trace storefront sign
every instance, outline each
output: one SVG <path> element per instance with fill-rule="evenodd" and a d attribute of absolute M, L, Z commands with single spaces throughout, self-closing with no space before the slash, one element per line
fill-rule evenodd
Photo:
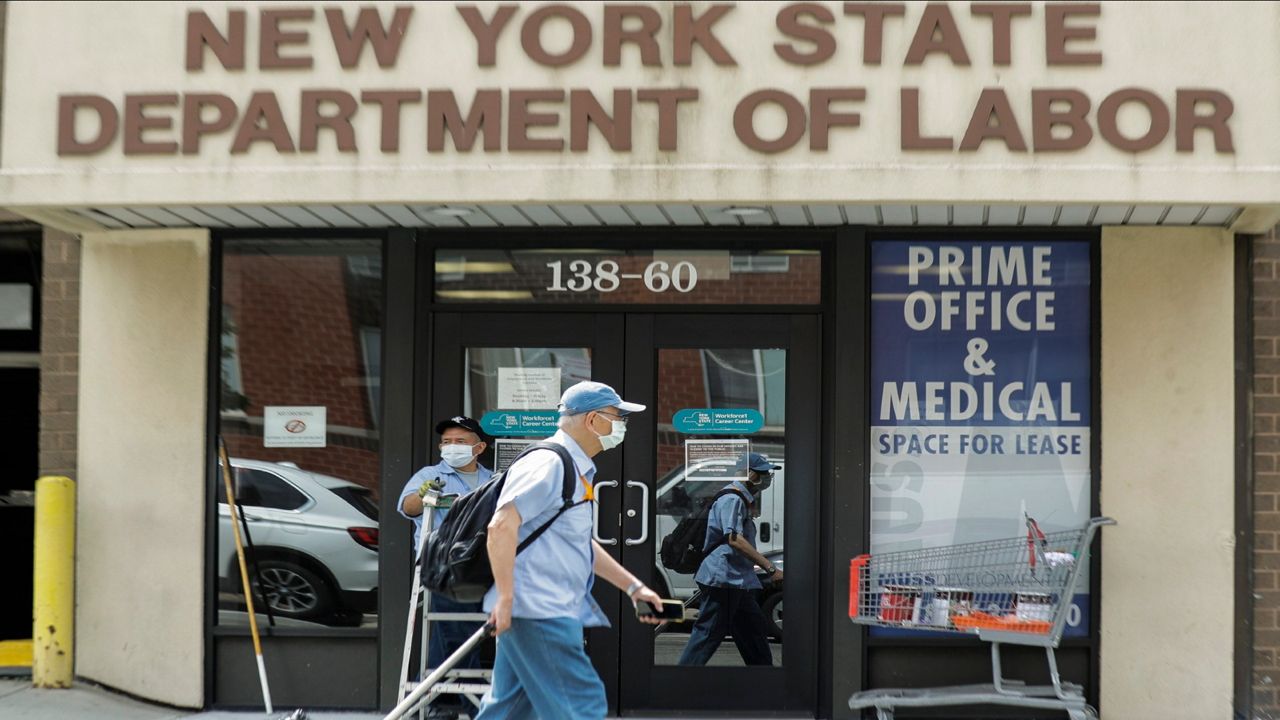
<path fill-rule="evenodd" d="M 537 439 L 525 439 L 495 438 L 494 443 L 494 472 L 501 472 L 506 470 L 527 447 L 535 443 Z"/>
<path fill-rule="evenodd" d="M 1220 88 L 1199 86 L 1141 88 L 1122 75 L 1107 92 L 1091 93 L 1042 80 L 1031 86 L 1000 84 L 963 95 L 964 116 L 938 111 L 949 98 L 910 79 L 925 64 L 963 74 L 978 56 L 998 67 L 1098 68 L 1105 60 L 1098 36 L 1104 13 L 1100 3 L 1051 3 L 1035 13 L 1030 4 L 999 5 L 931 3 L 908 15 L 903 5 L 790 3 L 744 13 L 732 4 L 657 6 L 607 4 L 497 5 L 491 11 L 468 4 L 405 5 L 390 9 L 303 5 L 216 11 L 195 7 L 166 29 L 184 50 L 162 60 L 196 80 L 216 72 L 253 73 L 261 79 L 230 95 L 197 81 L 165 86 L 140 80 L 106 96 L 90 81 L 59 95 L 55 106 L 58 156 L 94 155 L 112 147 L 126 155 L 196 155 L 204 139 L 222 137 L 222 152 L 234 156 L 265 148 L 284 154 L 317 152 L 323 128 L 340 153 L 399 154 L 404 136 L 426 133 L 426 152 L 586 151 L 594 133 L 616 152 L 630 152 L 636 143 L 673 153 L 690 130 L 680 126 L 708 89 L 711 102 L 728 107 L 715 131 L 734 136 L 744 149 L 771 154 L 802 147 L 824 153 L 837 135 L 857 134 L 863 125 L 898 125 L 900 152 L 977 151 L 988 143 L 1008 153 L 1078 151 L 1096 142 L 1127 153 L 1149 151 L 1173 136 L 1180 154 L 1211 146 L 1217 153 L 1233 153 L 1233 99 Z M 470 90 L 389 84 L 377 73 L 394 71 L 408 47 L 434 44 L 444 35 L 469 37 L 470 53 L 438 57 L 454 73 L 532 66 L 552 70 L 583 63 L 604 74 L 623 65 L 623 55 L 636 52 L 651 84 L 565 89 L 536 84 Z M 796 83 L 800 69 L 816 73 L 837 62 L 853 77 L 885 65 L 905 70 L 898 87 Z M 719 77 L 737 73 L 741 58 L 764 54 L 790 66 L 789 78 L 766 78 L 736 94 L 722 97 Z M 267 78 L 313 71 L 316 67 L 341 68 L 352 80 L 289 91 L 275 88 Z M 659 70 L 709 65 L 719 74 L 661 76 Z M 886 48 L 885 36 L 906 35 L 910 44 Z M 1135 132 L 1127 114 L 1142 113 L 1146 128 Z M 1033 43 L 1037 52 L 1013 52 Z"/>
<path fill-rule="evenodd" d="M 522 368 L 500 367 L 498 371 L 498 407 L 505 409 L 532 410 L 539 409 L 555 409 L 558 405 L 560 395 L 561 380 L 559 368 Z"/>
<path fill-rule="evenodd" d="M 880 241 L 872 245 L 871 550 L 875 553 L 1012 537 L 1025 533 L 1023 512 L 1036 519 L 1045 532 L 1081 527 L 1090 514 L 1091 309 L 1089 246 L 1086 242 L 1058 241 L 971 242 L 958 239 L 949 241 Z M 1069 634 L 1085 633 L 1087 604 L 1081 596 L 1069 619 Z"/>
<path fill-rule="evenodd" d="M 264 447 L 321 448 L 326 446 L 326 424 L 327 408 L 323 406 L 266 406 L 263 413 Z"/>
<path fill-rule="evenodd" d="M 720 409 L 703 408 L 699 409 L 683 409 L 676 412 L 672 419 L 672 424 L 676 432 L 688 434 L 748 434 L 756 432 L 763 426 L 764 419 L 760 412 L 754 409 Z"/>
<path fill-rule="evenodd" d="M 685 481 L 715 481 L 720 482 L 747 481 L 748 457 L 750 451 L 750 441 L 746 439 L 696 440 L 685 440 Z"/>
<path fill-rule="evenodd" d="M 557 432 L 559 413 L 552 411 L 506 411 L 500 410 L 487 412 L 482 416 L 480 423 L 484 432 L 493 437 L 508 436 L 549 436 Z"/>

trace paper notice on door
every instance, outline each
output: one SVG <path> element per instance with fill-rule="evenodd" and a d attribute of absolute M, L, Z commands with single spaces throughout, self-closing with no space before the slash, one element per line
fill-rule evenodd
<path fill-rule="evenodd" d="M 557 408 L 560 396 L 561 372 L 560 368 L 509 368 L 503 367 L 498 369 L 498 408 L 506 410 L 532 410 Z"/>
<path fill-rule="evenodd" d="M 265 406 L 263 420 L 264 436 L 264 447 L 319 448 L 326 447 L 327 411 L 326 406 Z"/>
<path fill-rule="evenodd" d="M 748 479 L 748 458 L 750 451 L 750 441 L 746 439 L 723 439 L 719 440 L 685 440 L 685 480 L 690 481 L 708 481 L 729 482 L 737 480 L 744 481 Z"/>
<path fill-rule="evenodd" d="M 506 470 L 524 449 L 538 441 L 537 439 L 522 439 L 498 438 L 494 441 L 495 452 L 494 459 L 494 472 L 501 472 Z"/>

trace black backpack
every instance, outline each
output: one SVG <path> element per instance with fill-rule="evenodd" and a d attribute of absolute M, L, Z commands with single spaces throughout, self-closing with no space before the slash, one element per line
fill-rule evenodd
<path fill-rule="evenodd" d="M 560 515 L 578 504 L 572 501 L 578 479 L 576 467 L 567 449 L 557 443 L 539 442 L 524 449 L 506 470 L 493 476 L 490 480 L 455 500 L 440 526 L 432 530 L 426 541 L 421 569 L 422 586 L 431 593 L 437 593 L 458 602 L 479 602 L 494 582 L 487 552 L 487 527 L 495 513 L 506 475 L 522 457 L 539 450 L 552 450 L 558 454 L 564 467 L 562 498 L 563 504 L 556 514 L 531 533 L 517 548 L 517 554 L 541 536 Z"/>
<path fill-rule="evenodd" d="M 664 566 L 678 573 L 685 574 L 695 573 L 708 553 L 714 548 L 704 549 L 707 533 L 709 513 L 711 508 L 719 498 L 729 494 L 738 494 L 748 506 L 747 499 L 734 489 L 724 489 L 718 493 L 697 512 L 682 519 L 670 533 L 662 539 L 660 550 L 660 558 Z M 722 538 L 721 543 L 726 541 Z"/>

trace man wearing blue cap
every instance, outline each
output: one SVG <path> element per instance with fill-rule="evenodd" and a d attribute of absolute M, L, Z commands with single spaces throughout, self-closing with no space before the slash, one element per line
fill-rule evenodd
<path fill-rule="evenodd" d="M 548 451 L 530 453 L 510 466 L 488 531 L 487 546 L 495 583 L 484 598 L 484 606 L 499 637 L 491 688 L 484 698 L 477 720 L 540 718 L 603 718 L 608 710 L 604 687 L 584 651 L 583 628 L 609 624 L 590 594 L 595 575 L 625 591 L 634 603 L 644 601 L 658 606 L 661 599 L 592 540 L 592 484 L 596 470 L 592 457 L 623 442 L 629 413 L 643 411 L 646 406 L 623 401 L 612 387 L 596 382 L 581 382 L 564 391 L 560 404 L 559 431 L 548 440 L 563 445 L 573 459 L 579 481 L 571 508 L 563 513 L 540 537 L 517 556 L 517 544 L 562 509 L 564 469 L 559 454 Z"/>
<path fill-rule="evenodd" d="M 440 421 L 434 428 L 440 439 L 440 462 L 421 469 L 408 480 L 399 497 L 397 508 L 401 515 L 413 521 L 415 554 L 418 550 L 423 524 L 424 507 L 423 498 L 433 486 L 445 494 L 465 495 L 490 479 L 492 472 L 478 462 L 479 457 L 487 447 L 480 426 L 474 419 L 459 415 Z M 428 667 L 436 668 L 480 627 L 480 622 L 442 621 L 433 624 L 428 653 Z M 432 595 L 430 609 L 434 613 L 479 613 L 483 611 L 480 603 L 461 603 L 440 595 Z M 429 718 L 455 718 L 464 708 L 459 696 L 449 696 L 432 703 Z M 471 653 L 458 664 L 459 669 L 479 668 L 480 653 Z M 434 511 L 432 526 L 438 528 L 448 510 L 441 508 Z"/>
<path fill-rule="evenodd" d="M 754 593 L 762 587 L 754 569 L 758 564 L 775 583 L 783 580 L 783 573 L 756 550 L 756 527 L 750 515 L 750 506 L 772 483 L 774 470 L 780 469 L 760 453 L 750 453 L 748 460 L 748 482 L 734 481 L 724 488 L 733 491 L 720 496 L 709 509 L 705 549 L 707 553 L 695 576 L 703 598 L 698 617 L 679 661 L 679 665 L 706 665 L 717 650 L 726 635 L 731 635 L 744 663 L 748 665 L 772 665 L 766 620 Z"/>

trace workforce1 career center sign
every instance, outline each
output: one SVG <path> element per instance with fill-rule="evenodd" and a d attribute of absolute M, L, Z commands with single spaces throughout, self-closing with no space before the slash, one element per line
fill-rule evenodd
<path fill-rule="evenodd" d="M 871 546 L 875 553 L 1013 537 L 1025 533 L 1024 510 L 1047 532 L 1082 526 L 1090 512 L 1091 312 L 1090 244 L 1076 241 L 969 242 L 959 238 L 948 241 L 883 241 L 872 243 L 872 389 Z M 1078 596 L 1069 631 L 1078 634 L 1087 626 L 1086 603 Z"/>

